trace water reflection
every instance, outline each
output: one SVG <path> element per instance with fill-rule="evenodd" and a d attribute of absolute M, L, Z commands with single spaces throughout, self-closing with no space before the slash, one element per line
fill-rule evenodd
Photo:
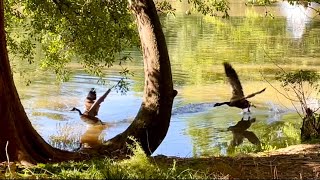
<path fill-rule="evenodd" d="M 80 138 L 81 132 L 75 130 L 79 129 L 83 129 L 82 128 L 81 124 L 69 122 L 68 123 L 62 124 L 63 123 L 58 123 L 55 128 L 56 132 L 50 135 L 49 134 L 48 140 L 51 145 L 57 148 L 68 150 L 72 151 L 73 150 L 78 148 L 80 144 Z"/>
<path fill-rule="evenodd" d="M 283 13 L 285 14 L 287 21 L 287 28 L 291 33 L 293 37 L 297 39 L 302 38 L 303 35 L 306 29 L 306 25 L 310 22 L 312 14 L 314 14 L 314 10 L 311 8 L 315 8 L 315 3 L 310 3 L 310 7 L 303 5 L 298 4 L 290 5 L 287 1 L 283 1 L 285 2 L 280 3 L 281 8 Z"/>
<path fill-rule="evenodd" d="M 97 147 L 103 143 L 105 134 L 105 133 L 102 132 L 111 126 L 105 123 L 104 124 L 100 124 L 92 125 L 93 124 L 88 125 L 86 130 L 84 134 L 81 136 L 80 141 L 80 148 L 93 148 Z"/>
<path fill-rule="evenodd" d="M 260 141 L 258 137 L 256 136 L 254 132 L 246 130 L 251 126 L 252 122 L 253 124 L 256 120 L 256 118 L 250 118 L 250 117 L 246 120 L 245 121 L 243 117 L 242 118 L 241 120 L 237 122 L 237 124 L 233 126 L 229 126 L 227 130 L 232 132 L 233 137 L 229 145 L 228 149 L 232 149 L 236 146 L 238 146 L 243 143 L 243 142 L 245 138 L 249 140 L 249 142 L 250 142 L 255 145 L 260 146 Z"/>

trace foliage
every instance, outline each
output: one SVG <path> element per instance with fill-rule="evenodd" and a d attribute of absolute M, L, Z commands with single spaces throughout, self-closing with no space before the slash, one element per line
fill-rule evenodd
<path fill-rule="evenodd" d="M 315 3 L 320 4 L 320 1 L 318 0 L 302 0 L 304 1 L 300 0 L 288 0 L 288 2 L 292 5 L 301 5 L 305 7 L 311 8 L 314 11 L 319 15 L 320 15 L 320 11 L 319 8 L 315 8 L 311 7 L 311 3 Z"/>
<path fill-rule="evenodd" d="M 5 178 L 29 178 L 36 179 L 40 178 L 57 179 L 102 179 L 202 179 L 213 178 L 211 173 L 210 176 L 204 172 L 201 172 L 190 169 L 182 168 L 178 168 L 174 161 L 171 167 L 161 167 L 156 164 L 151 162 L 152 158 L 147 157 L 143 150 L 135 140 L 134 145 L 129 147 L 134 154 L 127 159 L 115 161 L 107 158 L 101 159 L 97 159 L 95 158 L 87 161 L 77 162 L 68 162 L 48 164 L 39 164 L 33 168 L 21 167 L 17 168 L 14 172 L 7 172 Z"/>
<path fill-rule="evenodd" d="M 168 15 L 169 14 L 173 14 L 173 16 L 176 9 L 172 7 L 172 4 L 166 0 L 162 0 L 160 1 L 155 1 L 156 8 L 159 13 L 163 13 Z"/>
<path fill-rule="evenodd" d="M 50 1 L 32 0 L 30 1 L 6 0 L 6 29 L 8 33 L 8 44 L 11 54 L 21 54 L 22 59 L 27 59 L 30 63 L 34 62 L 34 52 L 36 44 L 41 44 L 43 53 L 40 64 L 41 68 L 53 70 L 57 75 L 58 79 L 63 80 L 67 80 L 70 72 L 65 68 L 72 60 L 76 60 L 81 63 L 88 73 L 101 77 L 103 76 L 103 69 L 105 66 L 110 67 L 117 61 L 121 67 L 123 62 L 130 60 L 129 54 L 121 53 L 124 49 L 138 45 L 138 38 L 135 25 L 131 15 L 128 9 L 126 0 L 114 1 L 87 1 L 83 0 L 73 1 Z"/>
<path fill-rule="evenodd" d="M 56 128 L 57 130 L 56 134 L 53 134 L 49 136 L 48 143 L 52 146 L 60 149 L 69 150 L 73 150 L 79 147 L 80 145 L 80 139 L 81 135 L 80 132 L 74 133 L 72 132 L 75 132 L 75 129 L 82 129 L 78 127 L 80 126 L 76 126 L 73 124 L 67 123 L 64 125 L 63 125 L 59 123 Z"/>
<path fill-rule="evenodd" d="M 308 70 L 298 70 L 291 72 L 287 72 L 282 69 L 281 70 L 281 71 L 277 73 L 275 78 L 281 83 L 281 85 L 284 89 L 284 90 L 288 92 L 291 91 L 295 94 L 295 97 L 293 97 L 285 96 L 289 99 L 300 103 L 301 109 L 304 115 L 307 115 L 307 109 L 309 109 L 309 104 L 308 106 L 307 100 L 309 99 L 313 92 L 319 93 L 319 86 L 317 82 L 319 81 L 320 77 L 320 76 L 316 71 Z"/>
<path fill-rule="evenodd" d="M 273 3 L 277 1 L 275 0 L 247 0 L 247 4 L 257 5 L 260 6 L 264 6 L 272 4 Z"/>
<path fill-rule="evenodd" d="M 222 13 L 222 17 L 229 17 L 228 10 L 230 9 L 228 0 L 188 0 L 188 3 L 192 4 L 195 8 L 196 10 L 205 15 L 216 16 L 218 16 L 218 13 Z"/>

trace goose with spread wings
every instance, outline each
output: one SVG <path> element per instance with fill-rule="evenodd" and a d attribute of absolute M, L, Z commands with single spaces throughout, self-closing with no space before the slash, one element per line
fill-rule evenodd
<path fill-rule="evenodd" d="M 85 103 L 86 109 L 84 113 L 85 114 L 91 116 L 97 116 L 99 111 L 100 105 L 105 99 L 110 92 L 111 92 L 111 88 L 106 91 L 98 100 L 94 102 L 94 101 L 96 98 L 96 93 L 94 88 L 92 88 L 87 97 L 87 99 Z M 90 102 L 89 104 L 87 100 L 90 100 Z"/>
<path fill-rule="evenodd" d="M 97 116 L 100 106 L 100 105 L 111 91 L 111 88 L 109 89 L 96 101 L 96 93 L 94 88 L 92 88 L 89 93 L 86 99 L 85 104 L 85 112 L 83 113 L 78 109 L 74 107 L 71 111 L 78 111 L 80 116 L 81 120 L 89 124 L 96 124 L 98 123 L 103 124 L 99 118 L 95 117 L 96 116 Z"/>
<path fill-rule="evenodd" d="M 214 107 L 218 106 L 225 105 L 225 104 L 231 107 L 237 107 L 243 109 L 244 109 L 248 108 L 248 112 L 250 112 L 250 107 L 253 106 L 247 99 L 252 97 L 265 91 L 266 88 L 263 89 L 257 92 L 251 94 L 247 96 L 244 96 L 243 90 L 240 81 L 236 72 L 230 64 L 226 62 L 224 62 L 223 65 L 224 65 L 225 73 L 231 86 L 232 90 L 232 96 L 230 100 L 225 102 L 215 104 Z"/>

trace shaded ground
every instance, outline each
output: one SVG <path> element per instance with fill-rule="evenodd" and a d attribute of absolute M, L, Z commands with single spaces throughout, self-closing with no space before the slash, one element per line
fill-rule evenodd
<path fill-rule="evenodd" d="M 302 144 L 300 145 L 296 145 L 266 153 L 252 154 L 233 157 L 221 157 L 199 158 L 182 158 L 158 156 L 154 158 L 155 162 L 159 165 L 164 166 L 172 166 L 174 160 L 178 168 L 191 168 L 195 170 L 200 170 L 212 175 L 213 178 L 217 178 L 218 174 L 219 178 L 234 179 L 277 179 L 315 179 L 319 178 L 320 168 L 320 144 Z"/>
<path fill-rule="evenodd" d="M 160 156 L 152 157 L 149 159 L 152 163 L 148 162 L 148 157 L 137 154 L 126 166 L 122 163 L 115 165 L 116 160 L 114 161 L 103 160 L 103 158 L 76 163 L 66 163 L 38 166 L 33 170 L 18 166 L 14 163 L 9 163 L 9 165 L 5 162 L 0 163 L 0 179 L 5 178 L 31 178 L 35 177 L 40 178 L 77 178 L 85 176 L 85 178 L 93 178 L 132 179 L 151 177 L 155 178 L 159 177 L 167 179 L 185 178 L 197 178 L 210 179 L 208 178 L 221 179 L 318 179 L 320 171 L 320 144 L 303 144 L 292 146 L 274 151 L 255 154 L 249 154 L 233 157 L 188 158 L 184 158 Z M 171 173 L 174 168 L 177 174 Z M 154 164 L 162 168 L 154 168 Z M 27 176 L 23 176 L 26 172 L 27 169 Z M 121 157 L 117 160 L 123 160 Z"/>

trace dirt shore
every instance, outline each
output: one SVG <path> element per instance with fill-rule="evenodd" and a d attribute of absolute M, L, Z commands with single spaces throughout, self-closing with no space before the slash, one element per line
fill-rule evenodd
<path fill-rule="evenodd" d="M 297 145 L 291 146 L 273 151 L 254 154 L 241 155 L 234 157 L 219 157 L 197 158 L 183 158 L 159 156 L 153 158 L 158 165 L 171 166 L 175 160 L 177 168 L 186 168 L 203 171 L 207 174 L 212 174 L 212 178 L 233 179 L 318 179 L 320 171 L 320 144 L 301 144 Z"/>

